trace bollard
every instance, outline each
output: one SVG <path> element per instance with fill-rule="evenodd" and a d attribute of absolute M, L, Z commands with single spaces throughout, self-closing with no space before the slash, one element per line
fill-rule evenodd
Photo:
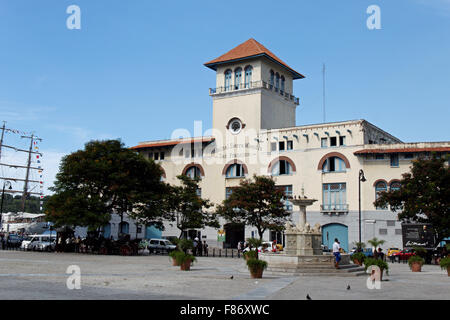
<path fill-rule="evenodd" d="M 227 248 L 225 248 L 225 257 L 227 257 Z"/>
<path fill-rule="evenodd" d="M 213 257 L 215 257 L 215 248 L 213 248 Z"/>
<path fill-rule="evenodd" d="M 221 257 L 221 249 L 219 249 L 219 257 Z"/>
<path fill-rule="evenodd" d="M 234 255 L 233 257 L 234 253 L 234 249 L 232 249 L 231 254 L 232 252 L 231 256 L 233 259 Z"/>

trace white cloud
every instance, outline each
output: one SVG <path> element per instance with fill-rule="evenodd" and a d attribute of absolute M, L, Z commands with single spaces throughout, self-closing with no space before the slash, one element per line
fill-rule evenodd
<path fill-rule="evenodd" d="M 36 121 L 45 118 L 45 115 L 55 111 L 57 108 L 50 106 L 29 105 L 21 103 L 8 101 L 0 101 L 0 119 L 10 121 Z"/>

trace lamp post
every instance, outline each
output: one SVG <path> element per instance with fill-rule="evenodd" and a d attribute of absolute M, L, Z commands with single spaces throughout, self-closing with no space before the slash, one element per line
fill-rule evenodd
<path fill-rule="evenodd" d="M 6 180 L 3 185 L 2 195 L 1 199 L 0 210 L 0 230 L 2 230 L 2 220 L 3 204 L 4 198 L 5 188 L 7 184 L 9 185 L 8 188 L 10 190 L 12 189 L 12 185 L 10 181 Z"/>
<path fill-rule="evenodd" d="M 361 246 L 361 207 L 361 182 L 365 182 L 366 180 L 365 176 L 364 175 L 364 171 L 361 169 L 359 172 L 359 177 L 358 181 L 359 185 L 359 196 L 358 194 L 359 202 L 359 240 L 358 249 L 360 252 Z"/>

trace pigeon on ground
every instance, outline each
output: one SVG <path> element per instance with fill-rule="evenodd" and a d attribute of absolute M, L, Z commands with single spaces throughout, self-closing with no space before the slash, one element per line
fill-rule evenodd
<path fill-rule="evenodd" d="M 306 297 L 308 301 L 309 300 L 312 300 L 310 296 L 309 295 L 308 293 Z"/>
<path fill-rule="evenodd" d="M 230 279 L 233 279 L 234 277 L 235 276 L 231 275 Z"/>
<path fill-rule="evenodd" d="M 347 290 L 350 290 L 351 288 L 349 284 L 347 287 Z"/>

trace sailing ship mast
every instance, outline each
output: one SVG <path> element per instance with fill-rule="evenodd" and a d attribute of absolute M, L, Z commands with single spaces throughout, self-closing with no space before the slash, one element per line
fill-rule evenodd
<path fill-rule="evenodd" d="M 38 157 L 42 156 L 42 153 L 33 150 L 33 145 L 35 145 L 37 141 L 42 141 L 42 139 L 37 137 L 33 133 L 29 136 L 25 134 L 20 137 L 30 139 L 30 146 L 28 150 L 20 149 L 13 146 L 6 145 L 3 143 L 4 139 L 4 135 L 5 131 L 16 133 L 21 133 L 17 130 L 11 129 L 6 128 L 6 123 L 7 122 L 3 121 L 3 125 L 0 129 L 1 130 L 0 147 L 0 166 L 4 166 L 12 168 L 26 168 L 25 179 L 6 177 L 0 177 L 0 180 L 17 181 L 24 182 L 24 186 L 22 191 L 16 190 L 5 190 L 5 192 L 16 193 L 22 192 L 22 199 L 21 206 L 22 212 L 25 212 L 25 208 L 26 200 L 27 196 L 32 194 L 41 195 L 41 201 L 43 197 L 42 192 L 28 192 L 30 182 L 31 183 L 38 183 L 42 184 L 42 179 L 41 181 L 35 180 L 30 180 L 30 174 L 31 170 L 37 170 L 41 173 L 43 170 L 41 166 L 35 167 L 31 166 L 32 162 L 32 155 L 34 154 Z M 14 149 L 16 151 L 21 152 L 28 153 L 28 158 L 26 166 L 14 164 L 10 164 L 2 163 L 1 159 L 2 155 L 2 151 L 3 147 L 8 148 Z"/>

